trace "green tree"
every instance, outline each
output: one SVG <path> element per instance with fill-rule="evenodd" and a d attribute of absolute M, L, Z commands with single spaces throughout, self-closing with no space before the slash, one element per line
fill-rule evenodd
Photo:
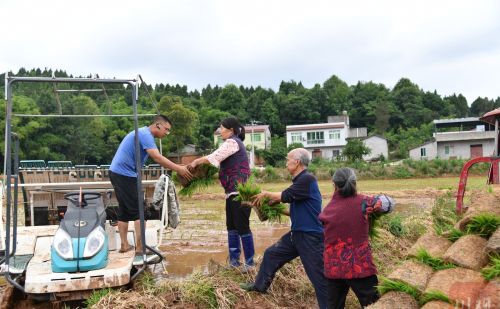
<path fill-rule="evenodd" d="M 273 97 L 274 93 L 272 90 L 267 90 L 261 87 L 257 87 L 253 93 L 249 97 L 247 100 L 247 109 L 248 113 L 252 119 L 260 120 L 267 116 L 263 110 L 264 102 L 269 99 Z"/>
<path fill-rule="evenodd" d="M 346 145 L 342 153 L 342 154 L 348 161 L 352 162 L 362 160 L 363 155 L 367 155 L 372 151 L 367 147 L 365 146 L 362 140 L 355 138 L 348 140 Z"/>
<path fill-rule="evenodd" d="M 214 132 L 219 126 L 222 120 L 232 115 L 230 113 L 209 107 L 205 107 L 200 110 L 199 115 L 199 131 L 201 136 L 205 138 L 198 141 L 204 143 L 198 145 L 203 149 L 213 149 L 214 146 L 213 141 Z"/>
<path fill-rule="evenodd" d="M 180 96 L 164 95 L 160 100 L 158 104 L 158 108 L 161 110 L 165 111 L 169 111 L 174 105 L 179 103 L 182 104 L 183 104 L 183 102 Z"/>
<path fill-rule="evenodd" d="M 432 116 L 429 116 L 431 113 L 429 109 L 424 107 L 422 103 L 422 92 L 416 84 L 413 84 L 408 78 L 401 78 L 395 86 L 392 92 L 392 96 L 395 107 L 400 111 L 395 113 L 391 119 L 391 124 L 395 127 L 402 127 L 406 128 L 410 127 L 414 127 L 432 120 Z"/>
<path fill-rule="evenodd" d="M 385 135 L 389 142 L 389 149 L 395 149 L 394 156 L 397 158 L 407 158 L 409 154 L 409 149 L 415 147 L 424 143 L 428 141 L 432 138 L 433 128 L 432 122 L 427 124 L 422 124 L 421 126 L 404 129 L 394 130 Z"/>
<path fill-rule="evenodd" d="M 382 102 L 386 102 L 387 112 L 391 112 L 393 109 L 388 105 L 389 91 L 384 85 L 371 82 L 363 83 L 359 82 L 355 87 L 354 85 L 351 95 L 352 108 L 349 113 L 350 117 L 350 122 L 352 127 L 366 127 L 371 131 L 373 130 L 376 119 L 376 109 Z"/>
<path fill-rule="evenodd" d="M 323 88 L 327 98 L 325 109 L 325 113 L 328 115 L 340 115 L 344 110 L 347 111 L 351 110 L 351 104 L 350 100 L 351 90 L 349 86 L 342 80 L 335 75 L 333 75 L 323 83 Z"/>
<path fill-rule="evenodd" d="M 375 133 L 379 134 L 384 135 L 386 131 L 390 126 L 389 120 L 390 118 L 390 113 L 389 104 L 391 104 L 387 101 L 381 101 L 376 105 L 374 113 L 375 118 L 374 129 Z"/>
<path fill-rule="evenodd" d="M 479 117 L 492 110 L 495 108 L 495 103 L 493 100 L 489 100 L 486 96 L 485 98 L 478 97 L 471 105 L 470 112 L 472 117 L 473 116 Z"/>
<path fill-rule="evenodd" d="M 41 118 L 21 117 L 13 116 L 11 119 L 11 132 L 16 133 L 18 136 L 20 143 L 20 158 L 25 159 L 29 157 L 37 157 L 38 153 L 39 145 L 43 145 L 42 139 L 40 139 L 38 132 L 47 126 L 47 120 Z M 12 114 L 32 114 L 37 115 L 41 113 L 34 100 L 25 96 L 14 96 L 12 102 Z M 0 103 L 2 107 L 0 111 L 0 124 L 1 126 L 0 131 L 3 138 L 5 135 L 6 101 L 0 98 Z M 5 150 L 3 146 L 1 152 L 3 155 Z"/>
<path fill-rule="evenodd" d="M 463 118 L 468 116 L 469 114 L 469 107 L 466 98 L 461 94 L 457 95 L 453 94 L 452 96 L 445 97 L 444 100 L 449 102 L 449 104 L 451 107 L 452 113 L 449 115 L 454 118 Z"/>
<path fill-rule="evenodd" d="M 287 153 L 286 141 L 286 137 L 273 136 L 271 140 L 271 147 L 267 150 L 262 150 L 258 155 L 263 157 L 267 165 L 270 165 L 276 167 L 284 167 Z"/>
<path fill-rule="evenodd" d="M 89 164 L 97 162 L 101 162 L 103 158 L 102 154 L 107 147 L 103 139 L 105 130 L 103 119 L 99 117 L 91 118 L 70 118 L 70 120 L 64 119 L 53 119 L 57 121 L 52 129 L 56 129 L 56 134 L 64 137 L 65 142 L 58 146 L 66 148 L 67 159 L 82 164 Z M 95 102 L 87 96 L 81 95 L 74 97 L 65 103 L 63 100 L 63 114 L 72 115 L 96 115 L 100 113 L 99 109 Z"/>
<path fill-rule="evenodd" d="M 273 98 L 268 98 L 263 104 L 261 110 L 261 116 L 257 119 L 264 123 L 269 125 L 271 130 L 272 134 L 277 135 L 283 135 L 285 131 L 285 128 L 283 124 L 280 119 L 279 111 L 273 103 Z"/>
<path fill-rule="evenodd" d="M 246 100 L 243 95 L 239 88 L 233 84 L 229 84 L 224 87 L 221 92 L 216 102 L 216 107 L 222 111 L 226 111 L 235 116 L 239 119 L 241 123 L 248 122 L 249 118 L 249 114 L 246 110 Z"/>
<path fill-rule="evenodd" d="M 168 110 L 164 112 L 167 117 L 172 121 L 172 130 L 167 140 L 167 145 L 169 150 L 178 152 L 186 145 L 190 143 L 196 143 L 195 136 L 195 128 L 198 127 L 198 115 L 193 111 L 183 106 L 182 103 L 177 103 Z"/>

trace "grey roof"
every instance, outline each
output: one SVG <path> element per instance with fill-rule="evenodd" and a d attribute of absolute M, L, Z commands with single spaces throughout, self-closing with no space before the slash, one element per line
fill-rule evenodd
<path fill-rule="evenodd" d="M 457 123 L 476 122 L 480 122 L 479 117 L 467 117 L 465 118 L 444 119 L 441 119 L 433 120 L 433 123 L 436 124 L 448 124 Z"/>

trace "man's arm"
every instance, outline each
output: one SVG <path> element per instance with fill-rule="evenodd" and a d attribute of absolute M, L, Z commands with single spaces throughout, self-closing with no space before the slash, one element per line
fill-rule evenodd
<path fill-rule="evenodd" d="M 165 157 L 161 155 L 158 149 L 146 149 L 146 150 L 148 154 L 155 162 L 159 164 L 165 168 L 170 169 L 175 171 L 183 177 L 189 180 L 193 179 L 192 178 L 192 174 L 189 171 L 186 166 L 182 166 L 175 163 L 171 161 Z"/>

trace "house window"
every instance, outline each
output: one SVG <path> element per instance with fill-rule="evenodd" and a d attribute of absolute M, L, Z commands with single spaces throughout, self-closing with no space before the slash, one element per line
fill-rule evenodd
<path fill-rule="evenodd" d="M 332 140 L 339 140 L 340 138 L 340 130 L 329 130 L 329 139 Z"/>
<path fill-rule="evenodd" d="M 302 133 L 291 133 L 291 142 L 294 143 L 302 143 Z"/>
<path fill-rule="evenodd" d="M 426 157 L 427 156 L 426 153 L 426 148 L 420 148 L 421 156 L 422 157 Z"/>
<path fill-rule="evenodd" d="M 251 141 L 254 142 L 260 142 L 261 140 L 261 133 L 254 133 L 252 134 L 251 135 Z"/>
<path fill-rule="evenodd" d="M 445 145 L 444 151 L 445 149 L 445 155 L 449 155 L 453 154 L 453 146 L 451 145 Z"/>
<path fill-rule="evenodd" d="M 307 143 L 310 144 L 323 144 L 324 142 L 324 132 L 322 131 L 317 131 L 313 132 L 307 132 Z"/>

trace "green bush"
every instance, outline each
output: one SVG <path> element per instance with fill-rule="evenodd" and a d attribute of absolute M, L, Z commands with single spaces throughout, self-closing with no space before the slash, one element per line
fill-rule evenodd
<path fill-rule="evenodd" d="M 403 166 L 399 166 L 397 167 L 396 167 L 392 175 L 393 175 L 393 177 L 401 179 L 409 178 L 413 177 L 413 175 L 409 169 Z"/>
<path fill-rule="evenodd" d="M 266 181 L 270 181 L 277 180 L 280 178 L 276 172 L 275 168 L 271 166 L 266 166 L 264 170 L 264 178 Z"/>

